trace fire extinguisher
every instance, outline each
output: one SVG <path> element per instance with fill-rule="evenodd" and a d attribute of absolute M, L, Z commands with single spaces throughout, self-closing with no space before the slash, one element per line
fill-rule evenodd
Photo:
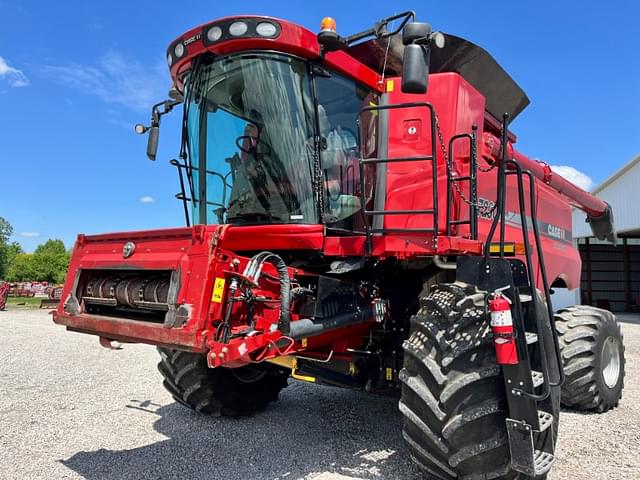
<path fill-rule="evenodd" d="M 519 360 L 511 310 L 511 301 L 499 291 L 492 293 L 492 297 L 488 302 L 491 320 L 491 327 L 493 335 L 496 354 L 496 363 L 503 365 L 510 365 L 517 364 Z"/>

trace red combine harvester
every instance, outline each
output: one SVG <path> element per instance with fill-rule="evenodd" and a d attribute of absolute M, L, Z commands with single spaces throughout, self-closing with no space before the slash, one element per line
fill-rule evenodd
<path fill-rule="evenodd" d="M 182 104 L 182 144 L 177 166 L 187 226 L 183 228 L 78 236 L 55 322 L 75 331 L 97 335 L 106 347 L 113 340 L 157 345 L 164 384 L 175 400 L 200 412 L 242 417 L 264 409 L 293 378 L 381 393 L 399 393 L 407 447 L 418 465 L 436 478 L 544 478 L 554 460 L 560 401 L 575 408 L 605 411 L 619 404 L 624 376 L 624 348 L 619 327 L 612 313 L 585 305 L 554 312 L 550 299 L 552 287 L 578 288 L 581 262 L 571 235 L 571 207 L 584 209 L 596 237 L 615 241 L 612 213 L 607 204 L 515 150 L 516 139 L 507 124 L 529 104 L 526 95 L 486 51 L 461 38 L 437 32 L 408 12 L 381 20 L 371 29 L 345 38 L 337 34 L 334 21 L 326 17 L 318 34 L 281 19 L 252 16 L 223 18 L 188 31 L 169 46 L 167 58 L 173 82 L 170 99 L 153 106 L 151 126 L 136 125 L 137 133 L 149 133 L 147 155 L 155 160 L 161 116 Z"/>

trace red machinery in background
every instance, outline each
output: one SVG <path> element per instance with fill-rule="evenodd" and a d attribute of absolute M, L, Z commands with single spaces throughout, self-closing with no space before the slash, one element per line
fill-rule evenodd
<path fill-rule="evenodd" d="M 10 287 L 8 283 L 4 282 L 0 282 L 0 311 L 5 310 Z"/>

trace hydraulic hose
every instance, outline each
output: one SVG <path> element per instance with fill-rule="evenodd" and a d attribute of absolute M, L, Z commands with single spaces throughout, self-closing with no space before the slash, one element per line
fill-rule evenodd
<path fill-rule="evenodd" d="M 291 285 L 287 265 L 281 257 L 271 252 L 262 252 L 252 257 L 244 271 L 244 275 L 251 279 L 257 284 L 265 261 L 273 264 L 277 270 L 280 283 L 280 316 L 278 326 L 279 330 L 285 335 L 289 335 L 291 319 L 290 309 L 291 301 Z"/>

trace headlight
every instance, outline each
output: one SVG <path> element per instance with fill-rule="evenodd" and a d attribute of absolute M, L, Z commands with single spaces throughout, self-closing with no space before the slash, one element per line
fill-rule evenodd
<path fill-rule="evenodd" d="M 167 62 L 169 66 L 169 68 L 172 64 L 172 58 L 171 54 L 167 54 Z"/>
<path fill-rule="evenodd" d="M 185 48 L 183 44 L 181 42 L 175 45 L 174 52 L 175 56 L 179 58 L 183 56 L 185 52 Z"/>
<path fill-rule="evenodd" d="M 232 19 L 227 19 L 203 26 L 200 34 L 203 45 L 207 47 L 222 42 L 230 40 L 254 38 L 275 39 L 281 34 L 281 25 L 276 21 L 264 18 L 234 18 Z M 179 57 L 170 50 L 172 54 L 172 62 L 175 63 Z M 185 39 L 182 43 L 187 46 L 191 43 Z M 186 55 L 186 48 L 183 57 Z"/>
<path fill-rule="evenodd" d="M 235 36 L 239 36 L 243 35 L 247 32 L 248 28 L 247 24 L 244 22 L 239 21 L 232 23 L 229 28 L 229 31 L 230 35 Z"/>
<path fill-rule="evenodd" d="M 263 37 L 274 37 L 277 32 L 277 27 L 273 23 L 267 22 L 261 22 L 256 26 L 256 30 L 257 34 Z"/>
<path fill-rule="evenodd" d="M 212 26 L 207 32 L 207 38 L 210 42 L 214 42 L 220 39 L 222 35 L 222 29 L 218 26 Z"/>

